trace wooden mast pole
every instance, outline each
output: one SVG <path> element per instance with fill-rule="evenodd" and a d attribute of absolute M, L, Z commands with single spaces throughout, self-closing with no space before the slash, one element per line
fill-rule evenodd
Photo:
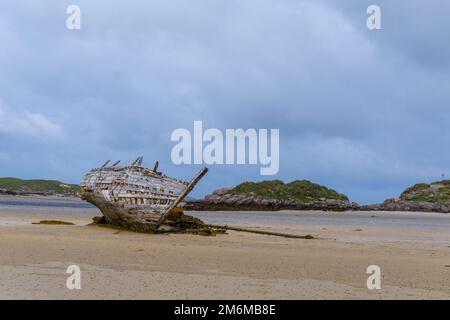
<path fill-rule="evenodd" d="M 178 197 L 166 210 L 161 216 L 157 223 L 155 225 L 153 230 L 156 231 L 167 218 L 172 210 L 192 191 L 195 186 L 206 173 L 208 172 L 208 167 L 207 169 L 206 167 L 199 171 L 199 173 L 192 180 L 187 187 Z"/>

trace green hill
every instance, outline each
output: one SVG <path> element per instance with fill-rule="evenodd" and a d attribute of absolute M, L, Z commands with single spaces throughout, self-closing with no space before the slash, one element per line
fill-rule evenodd
<path fill-rule="evenodd" d="M 342 200 L 348 201 L 348 197 L 324 186 L 319 185 L 306 180 L 296 180 L 289 183 L 285 183 L 279 180 L 270 180 L 272 181 L 252 182 L 245 182 L 238 185 L 229 191 L 229 193 L 240 195 L 252 196 L 264 199 L 289 200 L 297 200 L 307 202 L 322 199 L 320 198 Z"/>
<path fill-rule="evenodd" d="M 408 201 L 421 202 L 425 202 L 445 204 L 450 204 L 450 180 L 442 180 L 429 184 L 423 183 L 417 184 L 407 189 L 401 194 L 400 199 Z"/>
<path fill-rule="evenodd" d="M 75 193 L 79 191 L 79 186 L 74 184 L 66 184 L 62 182 L 54 180 L 24 180 L 16 178 L 0 178 L 0 189 L 21 193 L 41 193 L 64 194 Z"/>

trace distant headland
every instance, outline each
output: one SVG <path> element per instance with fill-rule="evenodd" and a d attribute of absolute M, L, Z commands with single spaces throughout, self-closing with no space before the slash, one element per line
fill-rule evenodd
<path fill-rule="evenodd" d="M 382 204 L 366 205 L 360 205 L 354 202 L 350 202 L 347 196 L 332 189 L 304 180 L 297 180 L 286 184 L 277 180 L 259 182 L 244 182 L 233 188 L 226 188 L 217 190 L 203 199 L 186 203 L 185 210 L 211 211 L 216 210 L 262 210 L 266 211 L 289 210 L 309 210 L 342 211 L 356 210 L 363 211 L 410 211 L 450 213 L 450 179 L 427 184 L 423 183 L 417 184 L 405 190 L 399 198 L 387 199 Z"/>
<path fill-rule="evenodd" d="M 383 203 L 374 205 L 361 206 L 360 210 L 391 211 L 407 211 L 430 212 L 450 213 L 450 180 L 443 180 L 441 181 L 437 181 L 430 184 L 424 183 L 420 183 L 408 188 L 401 194 L 399 198 L 386 199 Z"/>
<path fill-rule="evenodd" d="M 296 180 L 288 183 L 278 180 L 271 180 L 259 182 L 244 182 L 232 188 L 222 188 L 217 190 L 200 200 L 188 200 L 183 207 L 185 211 L 263 211 L 296 210 L 350 211 L 406 211 L 450 213 L 450 180 L 444 180 L 431 183 L 419 183 L 408 188 L 397 198 L 388 199 L 379 204 L 363 205 L 350 201 L 346 195 L 330 188 L 305 180 Z M 77 184 L 70 184 L 55 180 L 44 180 L 40 179 L 26 180 L 15 178 L 0 178 L 0 195 L 19 196 L 38 196 L 77 197 L 80 189 Z"/>
<path fill-rule="evenodd" d="M 184 206 L 185 210 L 266 210 L 274 211 L 287 209 L 296 210 L 322 210 L 339 211 L 352 210 L 358 206 L 355 202 L 350 202 L 347 196 L 332 189 L 311 182 L 306 180 L 297 180 L 289 183 L 285 183 L 279 180 L 270 180 L 272 181 L 252 182 L 245 182 L 240 184 L 233 188 L 225 188 L 214 191 L 212 194 L 208 195 L 202 200 L 190 201 Z"/>
<path fill-rule="evenodd" d="M 7 195 L 17 195 L 28 196 L 32 195 L 37 196 L 76 196 L 79 190 L 79 186 L 75 184 L 69 184 L 65 183 L 55 180 L 45 180 L 39 179 L 25 180 L 17 178 L 7 177 L 5 178 L 0 178 L 0 194 Z"/>

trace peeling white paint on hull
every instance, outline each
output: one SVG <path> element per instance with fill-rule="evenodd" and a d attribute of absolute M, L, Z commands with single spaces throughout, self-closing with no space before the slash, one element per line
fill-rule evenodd
<path fill-rule="evenodd" d="M 124 167 L 116 167 L 117 163 L 108 167 L 109 161 L 99 168 L 93 169 L 86 174 L 81 184 L 81 197 L 99 208 L 109 223 L 114 224 L 120 224 L 136 222 L 146 224 L 161 224 L 171 210 L 178 205 L 207 171 L 207 167 L 203 169 L 190 183 L 168 177 L 157 171 L 158 162 L 152 170 L 141 166 L 143 158 L 139 157 L 132 165 Z"/>

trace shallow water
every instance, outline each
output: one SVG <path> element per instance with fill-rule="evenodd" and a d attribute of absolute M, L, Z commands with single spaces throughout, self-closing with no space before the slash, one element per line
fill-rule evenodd
<path fill-rule="evenodd" d="M 370 212 L 364 211 L 342 212 L 304 211 L 191 211 L 186 213 L 200 218 L 206 222 L 212 224 L 227 224 L 281 226 L 291 227 L 313 225 L 355 227 L 366 226 L 364 227 L 412 230 L 450 230 L 450 214 L 409 212 Z M 3 207 L 18 207 L 22 206 L 31 207 L 35 207 L 39 211 L 47 207 L 53 212 L 58 208 L 91 209 L 98 211 L 94 206 L 84 201 L 68 199 L 47 199 L 27 199 L 19 198 L 17 199 L 0 199 L 0 209 Z M 92 210 L 82 210 L 89 214 Z M 76 210 L 78 214 L 82 211 Z M 33 208 L 27 208 L 28 211 Z"/>
<path fill-rule="evenodd" d="M 341 230 L 352 233 L 344 235 L 336 235 L 336 237 L 345 240 L 363 239 L 376 240 L 412 240 L 417 239 L 442 243 L 450 243 L 450 215 L 438 213 L 396 212 L 364 212 L 360 211 L 346 212 L 298 211 L 259 212 L 251 211 L 192 211 L 186 213 L 198 217 L 209 224 L 280 228 L 289 228 L 294 233 L 298 233 L 295 229 L 306 229 L 317 230 L 312 234 L 334 236 L 332 230 Z M 66 219 L 83 217 L 87 219 L 101 214 L 98 209 L 90 204 L 80 200 L 62 199 L 53 200 L 45 199 L 9 199 L 0 199 L 0 212 L 2 216 L 8 217 L 8 226 L 12 223 L 12 217 L 18 217 L 22 214 L 44 219 L 61 215 Z M 354 231 L 376 231 L 381 230 L 387 234 L 383 236 L 362 234 Z M 396 230 L 409 235 L 397 236 Z"/>
<path fill-rule="evenodd" d="M 250 212 L 244 211 L 228 212 L 189 212 L 211 224 L 231 224 L 252 225 L 285 226 L 294 228 L 300 226 L 313 226 L 320 225 L 325 226 L 355 227 L 353 228 L 363 227 L 389 229 L 393 229 L 429 231 L 450 230 L 450 215 L 446 214 L 432 213 L 398 212 L 365 212 L 361 211 L 347 212 L 296 211 L 262 212 Z"/>
<path fill-rule="evenodd" d="M 0 199 L 0 206 L 23 206 L 46 207 L 50 207 L 73 208 L 95 208 L 90 204 L 81 200 L 59 199 L 27 199 L 22 198 L 14 199 L 10 198 L 4 199 Z"/>

